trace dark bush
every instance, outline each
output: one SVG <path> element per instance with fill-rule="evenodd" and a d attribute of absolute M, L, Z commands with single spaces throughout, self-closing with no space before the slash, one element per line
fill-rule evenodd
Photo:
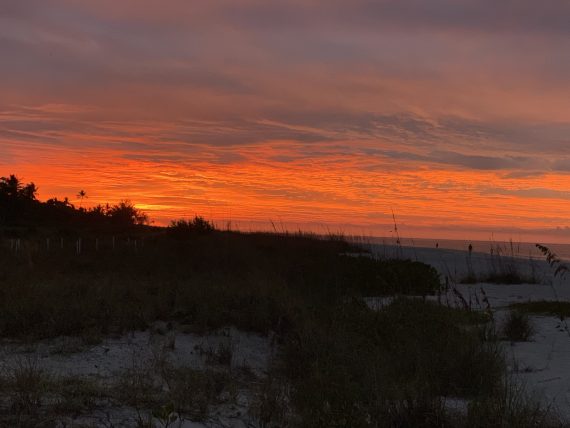
<path fill-rule="evenodd" d="M 197 235 L 201 235 L 208 234 L 214 231 L 215 229 L 214 225 L 210 222 L 199 216 L 195 216 L 193 220 L 184 220 L 184 219 L 173 221 L 168 228 L 168 235 L 176 239 L 187 239 Z"/>

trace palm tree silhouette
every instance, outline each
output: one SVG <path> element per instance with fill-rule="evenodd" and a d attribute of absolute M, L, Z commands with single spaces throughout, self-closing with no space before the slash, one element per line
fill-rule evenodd
<path fill-rule="evenodd" d="M 88 197 L 85 191 L 81 189 L 77 195 L 77 196 L 80 200 L 80 208 L 81 208 L 83 200 Z"/>
<path fill-rule="evenodd" d="M 36 185 L 32 182 L 23 187 L 20 191 L 19 194 L 26 199 L 32 200 L 36 200 L 36 195 L 38 191 L 38 189 Z"/>
<path fill-rule="evenodd" d="M 5 194 L 10 197 L 17 197 L 19 193 L 22 189 L 22 186 L 19 179 L 15 175 L 11 175 L 8 177 L 4 177 L 0 178 L 0 190 Z"/>

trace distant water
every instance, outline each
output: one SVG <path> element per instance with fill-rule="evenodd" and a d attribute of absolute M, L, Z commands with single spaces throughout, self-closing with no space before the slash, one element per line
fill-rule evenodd
<path fill-rule="evenodd" d="M 436 248 L 436 244 L 439 248 L 446 249 L 467 251 L 470 244 L 473 246 L 473 252 L 485 253 L 489 254 L 492 250 L 495 254 L 499 248 L 501 255 L 520 257 L 523 258 L 544 259 L 542 253 L 536 248 L 535 243 L 495 241 L 470 241 L 464 240 L 434 239 L 422 239 L 401 238 L 401 245 L 405 247 L 430 248 Z M 559 257 L 564 260 L 570 261 L 570 244 L 544 244 Z M 372 237 L 367 240 L 373 244 L 392 246 L 396 245 L 396 238 L 380 238 Z"/>

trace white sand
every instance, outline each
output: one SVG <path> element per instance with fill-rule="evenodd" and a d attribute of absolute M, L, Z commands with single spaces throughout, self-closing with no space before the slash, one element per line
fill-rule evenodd
<path fill-rule="evenodd" d="M 192 334 L 184 334 L 179 331 L 167 331 L 160 325 L 145 332 L 135 332 L 116 339 L 106 339 L 103 343 L 81 350 L 80 339 L 74 338 L 59 338 L 26 345 L 5 342 L 0 344 L 0 372 L 8 372 L 22 362 L 30 360 L 37 366 L 54 378 L 76 376 L 83 378 L 96 380 L 104 384 L 113 385 L 121 375 L 131 369 L 139 367 L 150 367 L 162 361 L 173 367 L 204 369 L 208 365 L 208 352 L 215 352 L 222 346 L 232 350 L 231 369 L 234 370 L 246 367 L 259 378 L 265 376 L 273 357 L 274 349 L 269 338 L 254 334 L 245 333 L 234 328 L 222 329 L 218 333 L 203 336 Z M 239 391 L 236 401 L 221 405 L 211 410 L 211 418 L 205 423 L 198 423 L 187 420 L 177 422 L 176 426 L 196 428 L 210 426 L 247 427 L 249 402 L 253 396 L 252 391 L 245 389 Z M 136 413 L 134 409 L 122 408 L 120 409 L 99 409 L 74 421 L 75 425 L 79 422 L 102 426 L 110 422 L 115 426 L 135 426 Z M 170 347 L 174 338 L 174 348 Z"/>

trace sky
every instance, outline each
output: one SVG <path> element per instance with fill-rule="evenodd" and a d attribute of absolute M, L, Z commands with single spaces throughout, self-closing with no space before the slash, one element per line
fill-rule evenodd
<path fill-rule="evenodd" d="M 40 199 L 68 196 L 77 205 L 79 189 L 87 191 L 86 205 L 130 199 L 158 224 L 197 214 L 222 224 L 247 229 L 282 228 L 393 236 L 393 212 L 401 235 L 440 238 L 539 240 L 545 242 L 570 242 L 570 4 L 565 0 L 215 0 L 0 0 L 0 175 L 15 174 L 38 185 Z"/>

